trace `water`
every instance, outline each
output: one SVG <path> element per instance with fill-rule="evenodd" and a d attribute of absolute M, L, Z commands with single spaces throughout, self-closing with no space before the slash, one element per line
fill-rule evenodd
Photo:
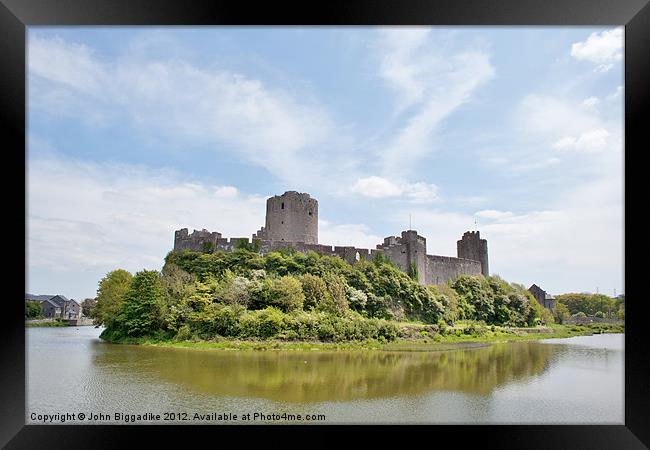
<path fill-rule="evenodd" d="M 362 423 L 513 424 L 624 424 L 623 334 L 615 334 L 501 344 L 478 348 L 433 352 L 331 351 L 226 351 L 160 348 L 107 344 L 97 338 L 101 330 L 91 327 L 27 328 L 27 423 L 43 423 L 43 416 L 59 414 L 51 423 L 92 423 L 112 424 L 135 423 L 173 423 L 196 424 L 235 423 Z M 159 414 L 160 420 L 132 418 L 127 415 Z M 298 420 L 297 415 L 315 415 L 311 421 Z M 114 413 L 127 414 L 126 421 Z M 92 414 L 104 415 L 90 420 Z"/>

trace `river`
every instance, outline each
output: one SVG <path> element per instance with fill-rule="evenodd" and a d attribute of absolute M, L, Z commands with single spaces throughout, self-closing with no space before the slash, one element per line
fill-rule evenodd
<path fill-rule="evenodd" d="M 624 424 L 624 334 L 611 334 L 498 344 L 477 348 L 466 348 L 437 352 L 329 351 L 310 351 L 200 350 L 108 344 L 98 339 L 101 330 L 93 327 L 28 328 L 26 339 L 27 378 L 26 423 L 90 423 L 113 424 L 136 423 L 231 424 L 254 423 L 338 423 L 354 424 L 391 423 L 469 424 Z"/>

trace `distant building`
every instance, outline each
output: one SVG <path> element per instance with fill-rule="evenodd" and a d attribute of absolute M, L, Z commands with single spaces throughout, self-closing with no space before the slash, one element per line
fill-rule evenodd
<path fill-rule="evenodd" d="M 533 284 L 528 290 L 533 295 L 540 305 L 554 312 L 556 305 L 556 301 L 555 297 L 549 294 L 545 291 L 535 284 Z"/>
<path fill-rule="evenodd" d="M 81 310 L 80 304 L 73 299 L 68 299 L 64 296 L 60 295 L 39 295 L 25 294 L 25 301 L 39 301 L 42 307 L 44 317 L 49 318 L 76 319 L 80 318 Z"/>

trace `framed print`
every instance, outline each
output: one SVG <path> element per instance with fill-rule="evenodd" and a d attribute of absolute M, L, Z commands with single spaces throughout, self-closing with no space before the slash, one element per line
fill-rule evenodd
<path fill-rule="evenodd" d="M 137 438 L 183 443 L 188 437 L 248 439 L 250 426 L 264 439 L 312 441 L 352 430 L 375 439 L 415 431 L 414 442 L 497 448 L 645 448 L 650 443 L 644 326 L 646 303 L 638 286 L 644 264 L 645 232 L 627 213 L 643 209 L 643 163 L 648 90 L 650 9 L 646 1 L 600 2 L 480 1 L 334 2 L 318 5 L 249 5 L 230 2 L 1 1 L 2 121 L 7 139 L 7 200 L 20 185 L 25 195 L 15 206 L 24 217 L 24 305 L 11 295 L 3 345 L 2 444 L 8 448 L 126 447 Z M 18 243 L 22 234 L 12 225 L 4 242 Z M 10 268 L 20 249 L 5 250 Z"/>

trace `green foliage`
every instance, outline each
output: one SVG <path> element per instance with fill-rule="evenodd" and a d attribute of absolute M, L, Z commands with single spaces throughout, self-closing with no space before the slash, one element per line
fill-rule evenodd
<path fill-rule="evenodd" d="M 278 308 L 269 307 L 261 310 L 247 312 L 241 316 L 239 328 L 240 332 L 239 336 L 247 338 L 262 338 L 267 339 L 272 338 L 276 338 L 283 329 L 284 315 Z"/>
<path fill-rule="evenodd" d="M 459 296 L 468 307 L 463 308 L 464 310 L 463 318 L 469 319 L 482 320 L 486 322 L 491 322 L 494 318 L 494 297 L 491 291 L 490 286 L 484 277 L 477 277 L 461 275 L 452 283 L 451 287 L 457 292 Z"/>
<path fill-rule="evenodd" d="M 100 280 L 97 292 L 97 303 L 93 313 L 93 321 L 95 325 L 103 325 L 110 327 L 113 323 L 121 309 L 125 294 L 129 291 L 133 277 L 128 271 L 122 269 L 118 269 L 108 273 L 105 277 Z"/>
<path fill-rule="evenodd" d="M 215 246 L 213 242 L 204 242 L 202 246 L 202 251 L 205 253 L 210 253 L 214 252 L 215 248 Z"/>
<path fill-rule="evenodd" d="M 37 301 L 25 301 L 25 319 L 38 319 L 43 318 L 43 311 L 41 302 Z"/>
<path fill-rule="evenodd" d="M 408 268 L 407 275 L 412 279 L 416 281 L 420 280 L 419 279 L 419 275 L 418 270 L 416 263 L 410 262 L 408 266 Z"/>
<path fill-rule="evenodd" d="M 306 273 L 300 277 L 303 292 L 305 297 L 304 304 L 304 310 L 310 310 L 314 309 L 324 301 L 327 303 L 330 299 L 326 299 L 330 294 L 324 281 L 319 276 Z"/>
<path fill-rule="evenodd" d="M 95 317 L 94 316 L 94 311 L 96 307 L 97 303 L 97 300 L 93 298 L 85 298 L 81 303 L 81 308 L 83 316 L 91 318 Z"/>
<path fill-rule="evenodd" d="M 424 330 L 432 336 L 448 332 L 447 322 L 468 319 L 474 323 L 466 332 L 478 335 L 489 331 L 489 325 L 525 326 L 553 320 L 549 313 L 537 303 L 523 286 L 508 283 L 498 277 L 461 276 L 453 282 L 434 286 L 423 286 L 417 280 L 417 273 L 407 274 L 392 265 L 380 251 L 369 261 L 362 259 L 352 265 L 337 257 L 321 256 L 314 252 L 302 253 L 287 249 L 262 256 L 245 241 L 239 241 L 234 251 L 206 253 L 185 251 L 168 253 L 161 277 L 155 271 L 138 273 L 120 308 L 119 317 L 105 335 L 114 338 L 133 339 L 137 336 L 152 336 L 166 333 L 178 340 L 212 339 L 220 337 L 250 339 L 316 340 L 335 342 L 369 339 L 387 341 L 397 338 L 401 332 L 394 321 L 413 321 L 426 323 L 428 328 L 415 330 L 419 337 Z M 449 331 L 465 337 L 461 328 Z"/>
<path fill-rule="evenodd" d="M 560 324 L 564 324 L 571 316 L 571 314 L 569 310 L 565 304 L 561 303 L 556 303 L 555 314 L 555 321 Z"/>
<path fill-rule="evenodd" d="M 522 285 L 514 284 L 509 284 L 496 275 L 491 277 L 461 275 L 451 284 L 451 288 L 458 294 L 457 307 L 458 312 L 457 318 L 483 321 L 490 324 L 516 326 L 533 325 L 541 319 L 546 323 L 552 323 L 553 319 L 549 312 L 542 307 Z"/>
<path fill-rule="evenodd" d="M 346 296 L 348 304 L 351 309 L 360 313 L 363 313 L 368 300 L 368 296 L 361 290 L 360 290 L 348 285 L 346 288 Z"/>
<path fill-rule="evenodd" d="M 348 302 L 346 296 L 346 284 L 343 278 L 335 274 L 326 273 L 323 280 L 326 286 L 329 295 L 325 296 L 318 306 L 320 310 L 336 314 L 341 314 L 345 312 L 348 307 Z"/>
<path fill-rule="evenodd" d="M 605 314 L 601 311 L 597 311 L 594 315 L 595 317 L 600 318 L 605 318 Z"/>
<path fill-rule="evenodd" d="M 300 281 L 294 277 L 290 276 L 285 276 L 275 279 L 270 279 L 266 294 L 269 304 L 278 308 L 285 312 L 302 309 L 304 304 L 305 296 L 302 289 L 302 285 Z"/>
<path fill-rule="evenodd" d="M 594 316 L 598 311 L 602 311 L 607 317 L 616 313 L 621 303 L 624 304 L 624 300 L 619 301 L 603 294 L 573 293 L 569 293 L 556 296 L 557 303 L 562 303 L 567 307 L 572 315 L 581 312 L 588 316 Z"/>
<path fill-rule="evenodd" d="M 120 331 L 128 336 L 141 336 L 146 335 L 161 328 L 162 322 L 161 310 L 164 302 L 164 292 L 159 272 L 143 270 L 134 276 L 129 289 L 124 296 L 123 303 L 117 316 L 109 327 Z"/>

